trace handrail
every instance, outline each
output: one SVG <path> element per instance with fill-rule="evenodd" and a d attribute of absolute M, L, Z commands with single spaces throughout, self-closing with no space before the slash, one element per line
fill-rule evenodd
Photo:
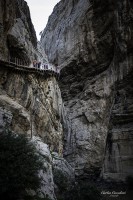
<path fill-rule="evenodd" d="M 8 60 L 0 59 L 0 63 L 1 61 L 2 63 L 11 67 L 18 70 L 27 71 L 36 72 L 38 73 L 47 72 L 52 75 L 58 75 L 59 78 L 60 72 L 61 71 L 53 70 L 51 67 L 49 70 L 49 66 L 51 65 L 47 64 L 48 68 L 41 68 L 43 69 L 36 67 L 29 67 L 31 66 L 27 63 L 17 58 L 9 58 Z"/>

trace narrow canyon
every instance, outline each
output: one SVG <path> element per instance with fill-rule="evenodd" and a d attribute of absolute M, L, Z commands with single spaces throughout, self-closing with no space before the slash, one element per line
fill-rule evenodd
<path fill-rule="evenodd" d="M 37 41 L 36 35 L 30 14 L 30 10 L 25 0 L 0 0 L 0 133 L 6 128 L 18 134 L 24 134 L 33 139 L 43 156 L 46 171 L 43 175 L 43 183 L 39 195 L 39 199 L 64 200 L 74 200 L 75 198 L 71 196 L 71 190 L 74 186 L 78 192 L 78 184 L 93 184 L 100 192 L 107 191 L 114 186 L 117 190 L 124 191 L 127 186 L 127 178 L 133 179 L 133 53 L 133 2 L 130 0 L 118 0 L 114 1 L 110 0 L 62 0 L 55 6 L 53 11 L 49 18 L 48 22 L 41 35 L 41 40 Z M 43 73 L 29 71 L 32 67 L 33 60 L 39 60 L 40 58 L 54 66 L 58 66 L 60 72 L 60 76 L 43 71 Z M 10 58 L 15 58 L 22 62 L 27 66 L 26 70 L 19 70 L 19 62 L 13 67 L 10 66 Z M 92 200 L 94 198 L 82 197 L 83 200 Z M 104 195 L 99 197 L 99 199 L 109 199 Z M 14 68 L 18 63 L 18 68 Z"/>

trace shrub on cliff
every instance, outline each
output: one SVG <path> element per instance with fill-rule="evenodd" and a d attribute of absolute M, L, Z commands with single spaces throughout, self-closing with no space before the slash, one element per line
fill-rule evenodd
<path fill-rule="evenodd" d="M 57 169 L 54 169 L 53 172 L 54 178 L 54 182 L 58 187 L 58 189 L 62 192 L 66 191 L 67 190 L 69 185 L 67 177 L 63 174 L 61 170 Z"/>
<path fill-rule="evenodd" d="M 38 171 L 43 168 L 43 164 L 40 158 L 37 153 L 36 149 L 30 141 L 23 135 L 16 135 L 8 131 L 9 132 L 5 131 L 2 133 L 0 133 L 0 199 L 3 200 L 7 199 L 10 200 L 23 200 L 28 198 L 28 190 L 30 190 L 37 191 L 37 190 L 41 185 L 41 179 L 38 175 Z M 30 200 L 33 197 L 29 197 Z"/>

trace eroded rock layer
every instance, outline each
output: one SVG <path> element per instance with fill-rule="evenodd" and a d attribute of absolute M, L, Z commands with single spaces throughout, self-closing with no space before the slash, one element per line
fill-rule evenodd
<path fill-rule="evenodd" d="M 133 152 L 131 135 L 132 119 L 128 114 L 119 116 L 118 118 L 123 118 L 122 122 L 118 125 L 112 125 L 112 120 L 115 121 L 116 116 L 113 115 L 114 109 L 114 102 L 119 90 L 117 85 L 126 81 L 127 87 L 131 87 L 131 83 L 129 80 L 129 73 L 132 77 L 133 61 L 132 51 L 133 33 L 133 3 L 129 0 L 118 0 L 114 2 L 110 0 L 106 1 L 92 0 L 94 1 L 82 0 L 63 0 L 57 4 L 41 37 L 41 41 L 50 61 L 60 66 L 61 70 L 61 75 L 60 86 L 65 106 L 66 114 L 66 119 L 64 128 L 65 134 L 64 155 L 71 164 L 71 165 L 75 167 L 77 176 L 81 175 L 86 177 L 95 174 L 96 176 L 101 174 L 103 164 L 105 159 L 105 169 L 103 173 L 103 177 L 111 178 L 115 180 L 119 180 L 119 174 L 129 172 L 123 176 L 122 181 L 128 175 L 132 175 L 132 169 L 133 162 L 129 155 Z M 125 146 L 125 153 L 128 165 L 123 163 L 124 168 L 121 172 L 121 162 L 117 161 L 117 171 L 115 165 L 113 169 L 117 173 L 113 176 L 110 166 L 117 158 L 117 152 L 113 154 L 116 145 L 113 139 L 115 126 L 117 126 L 117 134 L 119 133 L 117 144 L 121 143 L 122 132 L 122 128 L 127 122 L 127 127 L 125 139 L 123 142 L 126 146 L 130 146 L 128 150 Z M 108 151 L 108 138 L 112 129 L 111 144 L 112 151 Z M 128 108 L 128 112 L 132 113 L 132 98 L 130 98 L 130 106 Z M 124 157 L 123 151 L 119 150 L 120 155 Z M 125 117 L 130 118 L 130 122 L 129 124 Z M 123 109 L 122 104 L 119 104 L 120 110 Z M 125 89 L 123 84 L 121 91 Z M 120 94 L 121 102 L 123 99 Z M 107 159 L 111 156 L 111 160 Z"/>
<path fill-rule="evenodd" d="M 1 117 L 2 123 L 4 127 L 8 126 L 8 128 L 17 133 L 22 133 L 31 135 L 39 135 L 44 141 L 46 143 L 51 147 L 51 150 L 60 151 L 60 154 L 62 154 L 62 141 L 63 133 L 61 121 L 62 119 L 63 107 L 59 88 L 56 79 L 53 77 L 39 76 L 36 74 L 27 74 L 29 73 L 11 71 L 10 69 L 6 69 L 0 70 L 1 81 L 0 79 L 0 105 Z"/>
<path fill-rule="evenodd" d="M 36 51 L 35 50 L 37 46 L 37 41 L 35 31 L 32 23 L 31 20 L 29 8 L 26 1 L 22 0 L 13 0 L 15 1 L 9 0 L 1 0 L 0 3 L 0 58 L 8 60 L 9 56 L 16 57 L 23 60 L 24 61 L 30 63 L 31 59 L 33 59 L 35 55 Z"/>
<path fill-rule="evenodd" d="M 102 175 L 103 175 L 104 179 L 109 180 L 111 179 L 120 181 L 124 181 L 127 177 L 132 175 L 133 173 L 133 161 L 132 163 L 133 157 L 133 105 L 133 86 L 132 75 L 131 73 L 129 77 L 128 75 L 128 79 L 124 80 L 117 85 L 117 90 L 114 101 L 112 106 L 112 110 L 110 118 L 110 122 L 109 127 L 107 141 L 106 146 L 105 157 Z"/>
<path fill-rule="evenodd" d="M 60 177 L 62 177 L 64 190 L 70 188 L 75 179 L 74 169 L 69 164 L 63 157 L 63 121 L 65 121 L 65 117 L 64 106 L 62 101 L 60 89 L 58 83 L 59 75 L 44 71 L 39 71 L 23 68 L 26 66 L 20 66 L 20 60 L 24 62 L 22 63 L 30 68 L 34 66 L 29 64 L 31 64 L 34 58 L 35 58 L 39 61 L 47 62 L 47 57 L 39 42 L 37 48 L 37 41 L 34 29 L 31 21 L 30 14 L 26 1 L 22 0 L 1 0 L 0 3 L 0 74 L 0 133 L 10 130 L 16 134 L 24 134 L 29 137 L 37 149 L 37 153 L 43 161 L 43 167 L 38 174 L 42 179 L 42 183 L 41 188 L 38 188 L 37 194 L 33 191 L 29 191 L 30 196 L 38 196 L 39 199 L 46 199 L 56 200 L 60 189 Z M 17 60 L 16 64 L 12 64 L 8 63 L 9 55 L 13 61 Z M 16 66 L 18 62 L 19 66 Z"/>

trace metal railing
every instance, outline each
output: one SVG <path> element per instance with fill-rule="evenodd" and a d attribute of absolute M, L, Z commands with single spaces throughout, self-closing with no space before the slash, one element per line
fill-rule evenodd
<path fill-rule="evenodd" d="M 30 63 L 29 62 L 25 62 L 27 61 L 14 57 L 10 57 L 10 55 L 7 60 L 3 59 L 0 58 L 0 60 L 3 64 L 8 65 L 6 64 L 10 65 L 15 68 L 22 70 L 28 70 L 28 71 L 32 70 L 36 70 L 36 72 L 43 72 L 44 75 L 44 72 L 47 72 L 52 75 L 57 75 L 59 78 L 60 74 L 60 70 L 55 67 L 55 70 L 52 66 L 52 65 L 44 63 L 40 63 L 42 64 L 40 66 L 38 61 L 35 66 L 33 63 L 28 64 Z"/>

